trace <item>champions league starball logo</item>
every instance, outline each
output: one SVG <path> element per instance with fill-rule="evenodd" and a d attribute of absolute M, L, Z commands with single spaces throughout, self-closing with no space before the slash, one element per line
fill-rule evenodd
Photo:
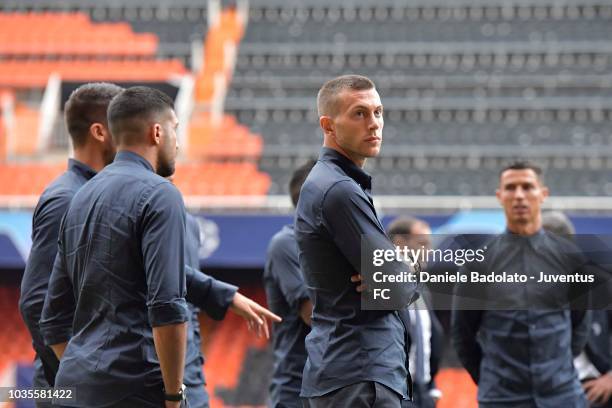
<path fill-rule="evenodd" d="M 202 217 L 197 217 L 197 221 L 200 229 L 200 244 L 199 253 L 200 259 L 205 259 L 211 256 L 218 248 L 220 244 L 219 232 L 219 228 L 217 224 L 213 221 Z"/>

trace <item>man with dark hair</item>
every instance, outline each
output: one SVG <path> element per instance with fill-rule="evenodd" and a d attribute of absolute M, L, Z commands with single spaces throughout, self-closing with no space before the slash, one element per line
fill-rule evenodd
<path fill-rule="evenodd" d="M 573 365 L 573 357 L 579 354 L 587 341 L 589 317 L 585 310 L 573 310 L 572 285 L 561 286 L 535 282 L 540 275 L 582 275 L 584 264 L 577 251 L 568 240 L 546 232 L 542 228 L 541 206 L 548 195 L 548 189 L 543 183 L 542 174 L 538 167 L 523 161 L 506 166 L 501 172 L 496 196 L 504 210 L 507 227 L 506 232 L 488 241 L 483 261 L 464 265 L 465 272 L 492 273 L 532 276 L 531 280 L 513 285 L 501 284 L 457 284 L 452 317 L 452 340 L 460 360 L 478 386 L 479 407 L 585 407 L 586 401 Z M 470 299 L 481 299 L 479 311 Z M 476 295 L 469 289 L 476 289 Z"/>
<path fill-rule="evenodd" d="M 297 244 L 295 240 L 294 225 L 285 226 L 273 236 L 268 247 L 263 279 L 268 305 L 272 311 L 282 317 L 283 321 L 273 326 L 274 365 L 269 392 L 269 407 L 274 408 L 298 408 L 302 406 L 299 394 L 302 382 L 302 373 L 307 356 L 304 344 L 306 336 L 310 330 L 310 323 L 312 311 L 312 303 L 309 299 L 299 266 Z M 302 185 L 315 163 L 311 160 L 295 170 L 289 184 L 290 193 L 293 204 L 297 205 Z"/>
<path fill-rule="evenodd" d="M 406 348 L 409 360 L 409 369 L 413 384 L 413 405 L 408 405 L 408 401 L 403 401 L 406 407 L 413 406 L 421 408 L 433 408 L 442 394 L 440 390 L 436 388 L 434 378 L 438 371 L 439 363 L 441 358 L 443 330 L 441 325 L 432 309 L 431 300 L 427 295 L 426 289 L 422 288 L 420 298 L 407 308 L 398 312 L 408 330 L 408 335 Z M 420 219 L 413 217 L 402 216 L 393 220 L 389 225 L 387 231 L 389 237 L 395 245 L 401 249 L 406 248 L 418 251 L 431 249 L 431 229 L 428 223 Z M 427 265 L 421 263 L 422 269 Z"/>
<path fill-rule="evenodd" d="M 220 288 L 217 281 L 184 264 L 185 212 L 181 195 L 172 184 L 159 176 L 170 176 L 174 171 L 174 161 L 177 149 L 175 130 L 178 123 L 172 107 L 172 100 L 159 91 L 144 87 L 135 87 L 124 91 L 113 99 L 108 110 L 108 121 L 119 149 L 115 162 L 103 170 L 76 194 L 64 218 L 59 236 L 59 246 L 40 325 L 45 340 L 62 360 L 56 379 L 56 386 L 77 386 L 76 401 L 62 401 L 67 405 L 88 407 L 101 406 L 161 406 L 179 406 L 184 396 L 182 382 L 185 360 L 186 332 L 184 323 L 189 317 L 185 302 L 186 276 L 188 285 L 187 300 L 221 318 L 229 306 L 260 333 L 267 332 L 266 318 L 279 318 L 235 291 L 235 287 Z"/>
<path fill-rule="evenodd" d="M 575 234 L 575 230 L 574 226 L 568 217 L 564 213 L 557 211 L 549 211 L 542 214 L 542 226 L 545 230 L 553 233 L 558 235 L 565 236 L 569 238 Z"/>
<path fill-rule="evenodd" d="M 107 125 L 106 109 L 112 98 L 121 92 L 122 88 L 110 83 L 92 83 L 81 86 L 73 91 L 65 105 L 65 119 L 74 150 L 74 158 L 68 160 L 68 170 L 50 184 L 42 194 L 34 211 L 32 223 L 32 244 L 21 284 L 20 311 L 33 340 L 33 345 L 35 352 L 33 387 L 53 387 L 59 362 L 52 350 L 45 345 L 39 329 L 39 323 L 53 265 L 57 252 L 57 241 L 61 220 L 77 190 L 105 166 L 112 162 L 115 154 L 115 147 Z M 44 402 L 37 401 L 37 406 L 48 406 Z"/>
<path fill-rule="evenodd" d="M 60 227 L 58 251 L 43 310 L 40 326 L 45 341 L 62 361 L 56 379 L 56 388 L 77 387 L 76 398 L 63 404 L 76 407 L 124 406 L 179 407 L 184 396 L 182 384 L 185 358 L 187 310 L 184 253 L 185 219 L 184 205 L 179 191 L 164 178 L 172 173 L 177 147 L 175 130 L 178 124 L 171 99 L 159 91 L 144 87 L 133 87 L 123 91 L 112 100 L 108 109 L 108 123 L 119 148 L 115 160 L 75 194 Z"/>
<path fill-rule="evenodd" d="M 362 310 L 360 297 L 351 281 L 351 277 L 361 273 L 361 241 L 370 248 L 394 249 L 376 213 L 371 194 L 371 178 L 363 169 L 366 159 L 379 155 L 382 140 L 383 108 L 379 95 L 372 81 L 365 77 L 356 75 L 345 75 L 326 82 L 318 93 L 319 124 L 324 134 L 324 143 L 318 160 L 303 185 L 296 211 L 295 232 L 299 253 L 299 261 L 313 306 L 311 333 L 305 338 L 308 357 L 304 370 L 301 396 L 307 398 L 305 405 L 311 407 L 400 407 L 402 399 L 407 398 L 408 390 L 405 345 L 405 328 L 396 310 Z M 401 284 L 398 302 L 403 307 L 415 299 L 417 287 L 415 283 Z M 392 273 L 415 272 L 410 266 L 399 262 L 390 262 L 386 266 Z"/>

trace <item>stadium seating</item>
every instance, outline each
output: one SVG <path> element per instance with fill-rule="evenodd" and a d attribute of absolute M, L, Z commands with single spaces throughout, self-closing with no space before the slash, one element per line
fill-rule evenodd
<path fill-rule="evenodd" d="M 252 195 L 265 195 L 270 185 L 270 179 L 269 175 L 258 171 L 255 163 L 241 162 L 222 162 L 212 163 L 191 163 L 181 164 L 177 166 L 175 183 L 185 196 Z M 41 194 L 45 187 L 65 170 L 65 163 L 48 164 L 37 162 L 20 164 L 0 164 L 0 196 L 23 195 L 37 196 Z"/>
<path fill-rule="evenodd" d="M 374 78 L 385 106 L 384 142 L 381 158 L 370 163 L 375 189 L 379 194 L 449 195 L 489 195 L 493 192 L 495 168 L 480 166 L 488 160 L 500 166 L 511 158 L 529 156 L 548 165 L 558 158 L 554 173 L 547 178 L 556 195 L 606 195 L 611 182 L 599 168 L 608 166 L 607 149 L 611 140 L 612 98 L 610 68 L 612 64 L 612 50 L 608 41 L 612 34 L 612 6 L 606 3 L 575 0 L 561 4 L 550 1 L 500 2 L 399 2 L 364 0 L 330 6 L 323 1 L 287 2 L 264 0 L 250 4 L 249 24 L 239 51 L 232 84 L 226 100 L 226 110 L 264 139 L 261 167 L 272 175 L 271 194 L 286 194 L 289 171 L 306 158 L 317 154 L 322 138 L 316 115 L 315 94 L 325 80 L 344 73 L 360 73 Z M 578 160 L 585 164 L 577 170 L 571 163 Z"/>
<path fill-rule="evenodd" d="M 127 23 L 98 24 L 92 24 L 87 15 L 80 13 L 0 13 L 0 54 L 5 55 L 31 56 L 50 55 L 93 56 L 99 55 L 108 56 L 154 56 L 157 48 L 157 37 L 151 33 L 135 34 Z"/>
<path fill-rule="evenodd" d="M 11 286 L 0 286 L 0 312 L 3 316 L 2 323 L 2 330 L 0 330 L 0 377 L 10 363 L 29 363 L 33 361 L 34 357 L 34 352 L 31 345 L 31 337 L 21 318 L 18 308 L 19 288 Z"/>
<path fill-rule="evenodd" d="M 50 74 L 57 73 L 66 81 L 82 82 L 97 81 L 154 81 L 165 82 L 175 77 L 186 73 L 185 68 L 179 60 L 79 60 L 75 61 L 67 60 L 47 60 L 43 61 L 31 60 L 9 60 L 0 62 L 0 86 L 11 86 L 17 88 L 40 88 L 46 85 Z"/>
<path fill-rule="evenodd" d="M 64 0 L 60 2 L 49 0 L 8 0 L 0 3 L 0 10 L 9 13 L 23 13 L 27 12 L 46 13 L 59 13 L 74 12 L 88 16 L 94 22 L 106 25 L 114 25 L 118 23 L 138 33 L 136 37 L 142 39 L 143 43 L 150 41 L 150 33 L 154 33 L 157 37 L 157 46 L 153 53 L 162 58 L 178 58 L 184 65 L 189 66 L 191 62 L 191 41 L 202 41 L 206 33 L 208 22 L 207 2 L 199 0 L 181 0 L 152 2 L 147 0 L 126 0 L 119 3 L 111 0 Z"/>
<path fill-rule="evenodd" d="M 267 347 L 267 342 L 265 338 L 259 338 L 250 333 L 244 320 L 234 314 L 228 314 L 221 325 L 212 333 L 208 346 L 205 351 L 206 359 L 205 369 L 207 381 L 206 387 L 209 393 L 212 406 L 220 407 L 224 406 L 219 394 L 219 389 L 230 389 L 237 393 L 241 393 L 239 381 L 240 374 L 244 367 L 243 365 L 248 349 L 263 349 Z M 242 293 L 265 306 L 265 295 L 262 288 L 241 288 Z M 267 380 L 269 372 L 248 373 L 261 381 L 260 387 L 267 386 Z M 229 343 L 232 347 L 226 347 Z M 259 402 L 263 404 L 264 400 Z"/>

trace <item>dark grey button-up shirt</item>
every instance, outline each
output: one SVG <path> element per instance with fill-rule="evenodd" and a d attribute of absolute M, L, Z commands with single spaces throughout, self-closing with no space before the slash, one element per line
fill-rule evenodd
<path fill-rule="evenodd" d="M 492 292 L 487 294 L 489 302 L 494 300 L 496 310 L 460 310 L 462 302 L 457 299 L 452 316 L 452 338 L 459 358 L 478 386 L 478 400 L 482 403 L 503 403 L 526 404 L 530 406 L 580 406 L 584 402 L 582 389 L 573 365 L 573 356 L 578 354 L 585 345 L 588 333 L 588 314 L 583 311 L 571 311 L 565 302 L 571 298 L 571 293 L 565 293 L 570 286 L 566 285 L 557 287 L 535 281 L 522 284 L 507 285 L 501 284 L 480 285 L 477 290 Z M 534 274 L 573 274 L 583 262 L 564 239 L 541 231 L 533 236 L 525 237 L 506 232 L 487 244 L 484 262 L 466 265 L 465 270 L 483 273 Z M 464 289 L 472 284 L 457 287 L 458 296 L 466 293 Z M 510 309 L 514 303 L 517 310 Z"/>
<path fill-rule="evenodd" d="M 61 221 L 75 193 L 90 179 L 97 173 L 90 167 L 74 159 L 68 159 L 68 170 L 55 180 L 44 190 L 34 211 L 32 222 L 32 244 L 22 280 L 19 306 L 24 321 L 33 339 L 33 346 L 36 353 L 36 359 L 41 361 L 35 363 L 35 385 L 40 386 L 46 386 L 53 385 L 59 362 L 51 349 L 45 345 L 39 329 L 39 322 L 55 258 L 57 254 L 57 241 Z"/>
<path fill-rule="evenodd" d="M 271 407 L 302 407 L 299 396 L 301 388 L 303 371 L 307 356 L 305 346 L 305 338 L 311 328 L 301 319 L 300 312 L 301 304 L 309 298 L 299 266 L 297 245 L 293 225 L 283 227 L 272 239 L 268 247 L 266 263 L 263 278 L 268 304 L 272 312 L 280 316 L 283 320 L 279 323 L 274 323 L 273 332 L 274 367 L 271 380 L 269 397 Z"/>
<path fill-rule="evenodd" d="M 347 158 L 333 149 L 323 148 L 318 161 L 310 173 L 302 188 L 296 214 L 295 230 L 299 251 L 299 261 L 313 304 L 312 329 L 306 340 L 308 358 L 305 366 L 302 387 L 302 396 L 311 397 L 323 395 L 342 387 L 362 381 L 376 381 L 392 389 L 403 397 L 407 396 L 407 378 L 405 346 L 405 327 L 394 310 L 362 310 L 360 297 L 349 277 L 361 271 L 361 238 L 367 240 L 369 248 L 394 248 L 385 233 L 376 213 L 371 196 L 371 177 Z M 417 289 L 415 284 L 405 283 L 402 288 L 413 297 Z M 403 264 L 397 271 L 406 270 Z"/>
<path fill-rule="evenodd" d="M 186 288 L 184 255 L 185 211 L 181 195 L 171 183 L 158 175 L 144 158 L 132 152 L 118 152 L 114 163 L 108 166 L 76 193 L 60 227 L 58 251 L 43 310 L 40 327 L 46 344 L 56 344 L 70 340 L 63 356 L 56 379 L 56 387 L 77 387 L 76 401 L 62 402 L 67 405 L 90 407 L 109 405 L 152 386 L 164 387 L 153 341 L 152 327 L 184 322 L 189 318 L 185 297 Z"/>
<path fill-rule="evenodd" d="M 187 347 L 185 363 L 186 363 L 183 383 L 190 386 L 197 386 L 205 383 L 202 367 L 204 360 L 201 351 L 201 345 L 200 326 L 198 316 L 201 309 L 214 319 L 222 320 L 231 304 L 238 287 L 216 280 L 198 270 L 200 262 L 199 254 L 200 242 L 200 229 L 195 216 L 186 212 L 186 230 L 185 253 L 187 289 L 187 299 L 190 312 Z M 206 392 L 202 386 L 202 392 Z"/>

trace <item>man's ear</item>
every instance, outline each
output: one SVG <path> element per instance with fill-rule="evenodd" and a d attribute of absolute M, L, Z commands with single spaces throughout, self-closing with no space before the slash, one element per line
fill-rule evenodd
<path fill-rule="evenodd" d="M 549 195 L 549 191 L 548 187 L 544 186 L 541 187 L 542 191 L 542 202 L 544 202 Z"/>
<path fill-rule="evenodd" d="M 162 126 L 158 123 L 154 123 L 150 128 L 150 137 L 151 143 L 155 145 L 159 145 L 161 143 L 162 131 Z"/>
<path fill-rule="evenodd" d="M 89 129 L 89 133 L 93 136 L 95 140 L 101 143 L 104 143 L 107 136 L 110 136 L 110 134 L 101 123 L 96 122 L 96 123 L 91 124 L 90 128 Z"/>
<path fill-rule="evenodd" d="M 319 119 L 319 123 L 321 128 L 326 136 L 331 136 L 335 135 L 335 130 L 334 126 L 333 121 L 329 116 L 321 116 Z"/>
<path fill-rule="evenodd" d="M 501 190 L 498 188 L 497 187 L 495 194 L 497 199 L 500 204 L 502 203 L 501 198 Z"/>

